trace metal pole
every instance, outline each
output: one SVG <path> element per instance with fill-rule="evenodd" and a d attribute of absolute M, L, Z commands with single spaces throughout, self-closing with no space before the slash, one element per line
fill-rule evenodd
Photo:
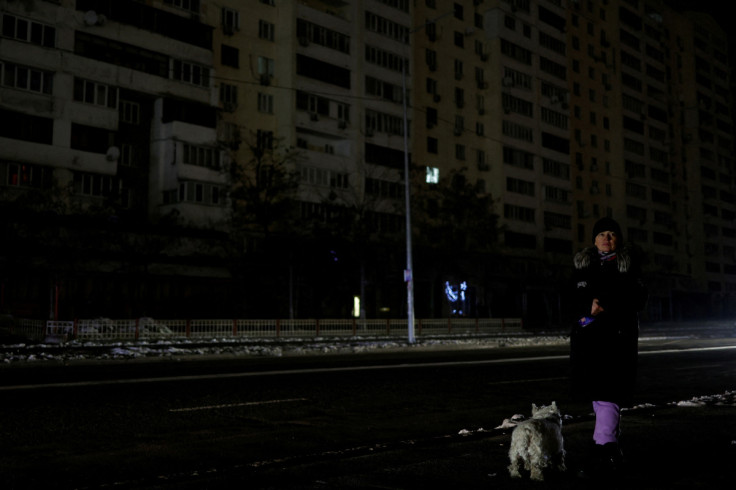
<path fill-rule="evenodd" d="M 414 293 L 413 288 L 414 282 L 413 275 L 412 254 L 411 231 L 410 192 L 409 156 L 408 137 L 408 127 L 406 73 L 406 59 L 402 64 L 403 116 L 404 158 L 405 201 L 406 243 L 406 269 L 404 275 L 405 281 L 407 284 L 407 298 L 408 342 L 411 344 L 415 342 L 414 319 Z"/>
<path fill-rule="evenodd" d="M 410 188 L 408 127 L 408 113 L 407 102 L 406 59 L 402 64 L 403 120 L 404 152 L 405 207 L 406 235 L 406 269 L 404 273 L 405 282 L 407 283 L 407 309 L 408 331 L 408 343 L 415 343 L 414 287 L 412 257 L 411 224 Z M 433 23 L 440 19 L 454 13 L 453 9 L 422 25 L 410 30 L 407 34 L 407 44 L 411 46 L 409 36 L 417 31 L 426 27 L 429 23 Z"/>

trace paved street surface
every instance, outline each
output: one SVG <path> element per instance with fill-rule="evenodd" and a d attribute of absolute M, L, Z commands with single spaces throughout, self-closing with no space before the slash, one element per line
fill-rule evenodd
<path fill-rule="evenodd" d="M 565 400 L 567 359 L 565 346 L 502 349 L 383 354 L 379 356 L 341 356 L 252 360 L 236 359 L 149 362 L 37 363 L 4 366 L 0 377 L 0 490 L 50 488 L 100 489 L 382 489 L 732 489 L 736 480 L 736 403 L 734 339 L 675 339 L 642 342 L 640 407 L 623 412 L 623 447 L 629 465 L 618 481 L 584 481 L 575 476 L 591 449 L 593 423 L 586 406 Z M 510 432 L 491 429 L 530 401 L 544 402 L 556 399 L 564 413 L 576 416 L 563 425 L 569 471 L 563 474 L 548 474 L 544 483 L 509 478 L 507 470 Z M 702 406 L 676 406 L 671 403 L 694 396 L 717 395 Z M 491 421 L 484 432 L 477 428 Z M 459 428 L 471 431 L 461 436 Z"/>
<path fill-rule="evenodd" d="M 416 441 L 411 448 L 400 444 L 391 447 L 358 449 L 355 454 L 343 454 L 328 458 L 323 455 L 310 459 L 272 462 L 257 468 L 247 467 L 233 469 L 227 473 L 204 475 L 199 480 L 173 481 L 146 488 L 209 488 L 290 489 L 550 489 L 650 489 L 654 490 L 691 489 L 732 489 L 736 480 L 736 407 L 690 407 L 672 407 L 639 410 L 625 412 L 623 444 L 628 465 L 626 470 L 618 481 L 594 481 L 577 478 L 577 471 L 590 448 L 593 423 L 591 419 L 576 422 L 564 427 L 563 432 L 568 453 L 568 472 L 564 474 L 550 474 L 544 483 L 509 478 L 506 467 L 510 433 L 476 433 L 439 440 Z"/>

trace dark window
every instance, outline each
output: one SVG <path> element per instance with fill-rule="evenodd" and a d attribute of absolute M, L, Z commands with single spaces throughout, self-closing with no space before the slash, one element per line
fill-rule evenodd
<path fill-rule="evenodd" d="M 564 17 L 560 16 L 549 10 L 539 5 L 539 20 L 555 28 L 560 31 L 564 31 L 566 22 Z"/>
<path fill-rule="evenodd" d="M 72 123 L 71 134 L 71 148 L 96 153 L 106 153 L 109 148 L 115 145 L 116 136 L 115 132 L 103 128 L 95 127 Z"/>
<path fill-rule="evenodd" d="M 503 146 L 503 163 L 528 169 L 534 169 L 533 161 L 535 156 L 531 153 L 509 147 Z"/>
<path fill-rule="evenodd" d="M 340 67 L 336 65 L 299 54 L 297 57 L 297 74 L 311 78 L 334 85 L 345 88 L 351 88 L 350 74 L 350 70 Z"/>
<path fill-rule="evenodd" d="M 93 9 L 98 15 L 103 15 L 111 20 L 160 34 L 173 39 L 210 50 L 212 49 L 213 27 L 200 21 L 197 15 L 185 16 L 148 6 L 136 0 L 77 0 L 76 10 L 85 12 Z M 199 5 L 193 6 L 190 1 L 188 7 L 182 7 L 195 12 L 199 12 Z M 180 0 L 174 0 L 180 4 Z"/>
<path fill-rule="evenodd" d="M 635 132 L 639 134 L 644 134 L 644 123 L 641 121 L 630 117 L 624 116 L 623 119 L 623 125 L 624 129 Z"/>
<path fill-rule="evenodd" d="M 438 124 L 438 114 L 437 109 L 433 108 L 427 108 L 426 115 L 426 120 L 427 128 L 431 128 Z"/>
<path fill-rule="evenodd" d="M 32 67 L 6 62 L 0 62 L 0 70 L 2 70 L 2 79 L 0 82 L 3 85 L 19 89 L 48 94 L 52 94 L 53 76 L 53 72 L 44 71 Z"/>
<path fill-rule="evenodd" d="M 206 127 L 215 128 L 217 119 L 216 108 L 210 106 L 189 101 L 169 99 L 164 99 L 162 122 L 167 123 L 175 120 Z"/>
<path fill-rule="evenodd" d="M 221 47 L 221 63 L 224 65 L 239 68 L 239 49 L 223 44 Z"/>
<path fill-rule="evenodd" d="M 320 45 L 349 54 L 350 50 L 350 37 L 346 35 L 303 19 L 297 19 L 297 37 L 299 41 L 303 46 L 307 46 L 312 43 Z M 273 24 L 268 24 L 271 28 L 260 28 L 260 37 L 273 40 L 273 32 L 274 28 Z"/>
<path fill-rule="evenodd" d="M 572 253 L 573 249 L 572 242 L 567 240 L 551 238 L 544 238 L 544 248 L 545 252 L 559 253 L 568 255 Z"/>
<path fill-rule="evenodd" d="M 648 106 L 648 116 L 659 121 L 667 123 L 668 118 L 667 111 L 653 106 Z"/>
<path fill-rule="evenodd" d="M 0 109 L 0 136 L 15 139 L 52 145 L 53 129 L 53 119 L 35 116 L 5 109 Z"/>
<path fill-rule="evenodd" d="M 75 54 L 108 63 L 168 78 L 169 74 L 169 58 L 162 54 L 131 45 L 114 41 L 82 32 L 75 31 Z"/>
<path fill-rule="evenodd" d="M 74 172 L 73 185 L 74 193 L 83 195 L 99 197 L 105 197 L 117 194 L 120 188 L 119 180 L 115 176 L 95 174 L 84 172 Z"/>
<path fill-rule="evenodd" d="M 200 0 L 164 0 L 164 4 L 170 5 L 197 13 L 199 12 L 200 4 Z"/>
<path fill-rule="evenodd" d="M 542 132 L 542 146 L 564 154 L 569 154 L 570 150 L 569 141 L 567 138 L 563 138 L 546 132 Z"/>
<path fill-rule="evenodd" d="M 505 234 L 505 243 L 508 247 L 513 248 L 536 249 L 536 237 L 533 235 L 511 232 L 506 231 Z"/>
<path fill-rule="evenodd" d="M 55 37 L 56 33 L 54 27 L 16 17 L 10 14 L 4 14 L 2 17 L 2 36 L 47 47 L 55 47 Z"/>
<path fill-rule="evenodd" d="M 264 150 L 273 149 L 274 137 L 274 133 L 271 131 L 257 130 L 257 148 L 260 150 Z"/>
<path fill-rule="evenodd" d="M 637 31 L 642 31 L 642 19 L 640 15 L 625 8 L 619 6 L 619 16 L 621 23 Z"/>
<path fill-rule="evenodd" d="M 400 150 L 397 150 L 368 143 L 365 146 L 365 160 L 367 163 L 371 163 L 394 168 L 403 168 L 404 156 L 404 152 Z"/>

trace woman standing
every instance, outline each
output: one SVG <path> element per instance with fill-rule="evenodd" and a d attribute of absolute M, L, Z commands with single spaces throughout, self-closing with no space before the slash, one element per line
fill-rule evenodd
<path fill-rule="evenodd" d="M 595 415 L 595 427 L 593 437 L 595 444 L 596 467 L 592 471 L 614 472 L 620 469 L 622 456 L 619 444 L 621 406 L 630 400 L 635 384 L 639 334 L 638 313 L 645 305 L 647 294 L 641 276 L 640 264 L 630 248 L 625 246 L 621 229 L 616 221 L 607 217 L 599 220 L 593 227 L 593 245 L 577 253 L 574 258 L 575 316 L 576 323 L 571 335 L 572 388 L 575 396 L 592 402 Z"/>

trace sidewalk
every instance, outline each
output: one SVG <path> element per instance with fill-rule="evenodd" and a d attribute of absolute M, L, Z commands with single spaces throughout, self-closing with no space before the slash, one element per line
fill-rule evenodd
<path fill-rule="evenodd" d="M 657 409 L 641 409 L 624 412 L 622 442 L 628 463 L 627 469 L 619 481 L 596 482 L 576 478 L 577 470 L 590 449 L 593 426 L 592 419 L 572 423 L 563 428 L 567 454 L 568 473 L 549 476 L 543 483 L 522 479 L 510 479 L 507 469 L 510 433 L 479 433 L 466 437 L 459 436 L 446 440 L 419 442 L 415 445 L 378 450 L 357 455 L 313 462 L 279 463 L 267 467 L 245 470 L 245 474 L 220 475 L 206 488 L 226 488 L 236 483 L 248 483 L 248 488 L 271 489 L 463 489 L 646 489 L 650 490 L 695 489 L 721 490 L 733 488 L 736 481 L 736 408 L 730 406 L 678 407 L 673 406 Z"/>

